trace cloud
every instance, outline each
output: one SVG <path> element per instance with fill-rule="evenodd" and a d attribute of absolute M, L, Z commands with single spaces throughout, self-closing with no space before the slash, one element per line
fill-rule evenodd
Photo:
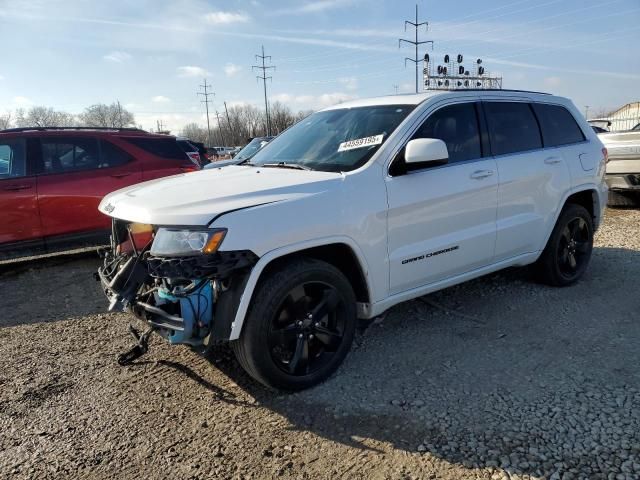
<path fill-rule="evenodd" d="M 244 23 L 249 22 L 250 18 L 247 13 L 241 12 L 236 12 L 214 11 L 216 12 L 211 12 L 205 15 L 205 20 L 209 23 L 215 25 L 223 25 L 237 23 Z"/>
<path fill-rule="evenodd" d="M 212 74 L 202 67 L 196 66 L 182 66 L 177 68 L 178 72 L 178 76 L 183 78 L 194 77 L 206 77 Z"/>
<path fill-rule="evenodd" d="M 295 95 L 286 93 L 273 94 L 270 98 L 271 103 L 276 101 L 294 106 L 294 108 L 304 108 L 319 109 L 356 98 L 356 96 L 351 94 L 340 92 L 336 92 L 332 93 L 327 93 L 315 96 L 313 95 Z"/>
<path fill-rule="evenodd" d="M 155 103 L 168 103 L 171 101 L 170 98 L 167 97 L 162 95 L 160 95 L 152 97 L 151 101 Z"/>
<path fill-rule="evenodd" d="M 271 15 L 288 15 L 307 14 L 318 13 L 337 8 L 341 8 L 349 5 L 353 3 L 353 0 L 317 0 L 315 1 L 305 2 L 296 7 L 279 9 L 272 12 Z"/>
<path fill-rule="evenodd" d="M 115 63 L 123 63 L 131 59 L 132 57 L 131 55 L 125 52 L 119 51 L 113 51 L 103 56 L 104 60 Z"/>
<path fill-rule="evenodd" d="M 17 106 L 22 107 L 31 105 L 33 102 L 32 100 L 26 97 L 22 96 L 17 96 L 13 98 L 13 101 Z"/>
<path fill-rule="evenodd" d="M 242 67 L 238 65 L 231 63 L 227 63 L 223 68 L 225 73 L 228 77 L 232 77 L 234 76 L 242 70 Z"/>
<path fill-rule="evenodd" d="M 545 77 L 543 81 L 546 87 L 556 87 L 560 85 L 561 83 L 561 78 L 556 76 L 551 76 L 549 77 Z"/>
<path fill-rule="evenodd" d="M 352 76 L 353 77 L 344 77 L 339 79 L 339 83 L 340 83 L 348 90 L 356 90 L 358 87 L 358 80 L 357 78 Z"/>

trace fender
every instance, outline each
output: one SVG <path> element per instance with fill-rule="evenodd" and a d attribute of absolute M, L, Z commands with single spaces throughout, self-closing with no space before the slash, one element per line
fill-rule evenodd
<path fill-rule="evenodd" d="M 606 202 L 606 191 L 603 192 L 596 183 L 586 183 L 572 187 L 566 191 L 554 215 L 554 219 L 549 230 L 546 233 L 544 245 L 541 246 L 539 253 L 544 249 L 556 224 L 562 210 L 568 198 L 573 194 L 585 191 L 594 192 L 596 193 L 596 202 L 594 205 L 594 213 L 596 218 L 594 222 L 594 231 L 597 229 L 602 220 L 603 206 Z M 603 203 L 603 198 L 605 198 L 605 202 Z"/>
<path fill-rule="evenodd" d="M 310 248 L 337 243 L 345 244 L 351 248 L 360 264 L 366 284 L 367 289 L 371 294 L 372 290 L 369 275 L 369 269 L 365 258 L 356 242 L 351 237 L 339 235 L 319 238 L 293 244 L 272 250 L 262 256 L 253 268 L 247 281 L 243 292 L 233 321 L 231 325 L 231 333 L 228 340 L 237 340 L 240 336 L 251 299 L 256 286 L 262 273 L 268 264 L 277 259 L 290 254 Z M 360 317 L 367 317 L 370 308 L 370 304 L 360 304 L 358 310 Z"/>

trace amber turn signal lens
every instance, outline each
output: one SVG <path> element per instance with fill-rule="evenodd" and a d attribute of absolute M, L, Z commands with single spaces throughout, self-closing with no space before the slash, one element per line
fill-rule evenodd
<path fill-rule="evenodd" d="M 227 230 L 218 230 L 212 235 L 203 249 L 203 253 L 208 254 L 215 253 L 224 239 Z"/>

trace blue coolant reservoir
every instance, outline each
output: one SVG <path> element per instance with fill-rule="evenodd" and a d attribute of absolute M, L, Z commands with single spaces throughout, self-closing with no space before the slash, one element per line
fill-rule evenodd
<path fill-rule="evenodd" d="M 200 345 L 203 339 L 209 332 L 213 319 L 213 309 L 214 299 L 212 281 L 205 281 L 202 286 L 198 288 L 190 295 L 177 297 L 162 289 L 157 292 L 159 298 L 166 302 L 174 303 L 178 302 L 180 305 L 181 316 L 183 320 L 183 330 L 170 330 L 164 335 L 171 344 L 181 344 Z"/>

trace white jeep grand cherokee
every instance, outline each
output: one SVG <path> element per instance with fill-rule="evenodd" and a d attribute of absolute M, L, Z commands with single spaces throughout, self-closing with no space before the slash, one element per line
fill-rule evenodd
<path fill-rule="evenodd" d="M 550 95 L 517 91 L 458 91 L 365 99 L 341 104 L 313 114 L 280 135 L 244 164 L 180 175 L 136 185 L 107 195 L 99 209 L 113 218 L 112 246 L 103 252 L 105 261 L 98 274 L 113 309 L 125 309 L 146 322 L 150 329 L 135 348 L 120 360 L 124 363 L 146 351 L 147 335 L 154 330 L 172 343 L 188 344 L 202 353 L 221 342 L 230 342 L 240 363 L 252 377 L 272 388 L 294 390 L 309 387 L 328 377 L 341 364 L 353 340 L 357 318 L 370 319 L 401 302 L 507 267 L 535 263 L 542 278 L 551 285 L 568 286 L 582 277 L 591 256 L 594 232 L 601 220 L 607 192 L 604 180 L 606 150 L 570 100 Z"/>

